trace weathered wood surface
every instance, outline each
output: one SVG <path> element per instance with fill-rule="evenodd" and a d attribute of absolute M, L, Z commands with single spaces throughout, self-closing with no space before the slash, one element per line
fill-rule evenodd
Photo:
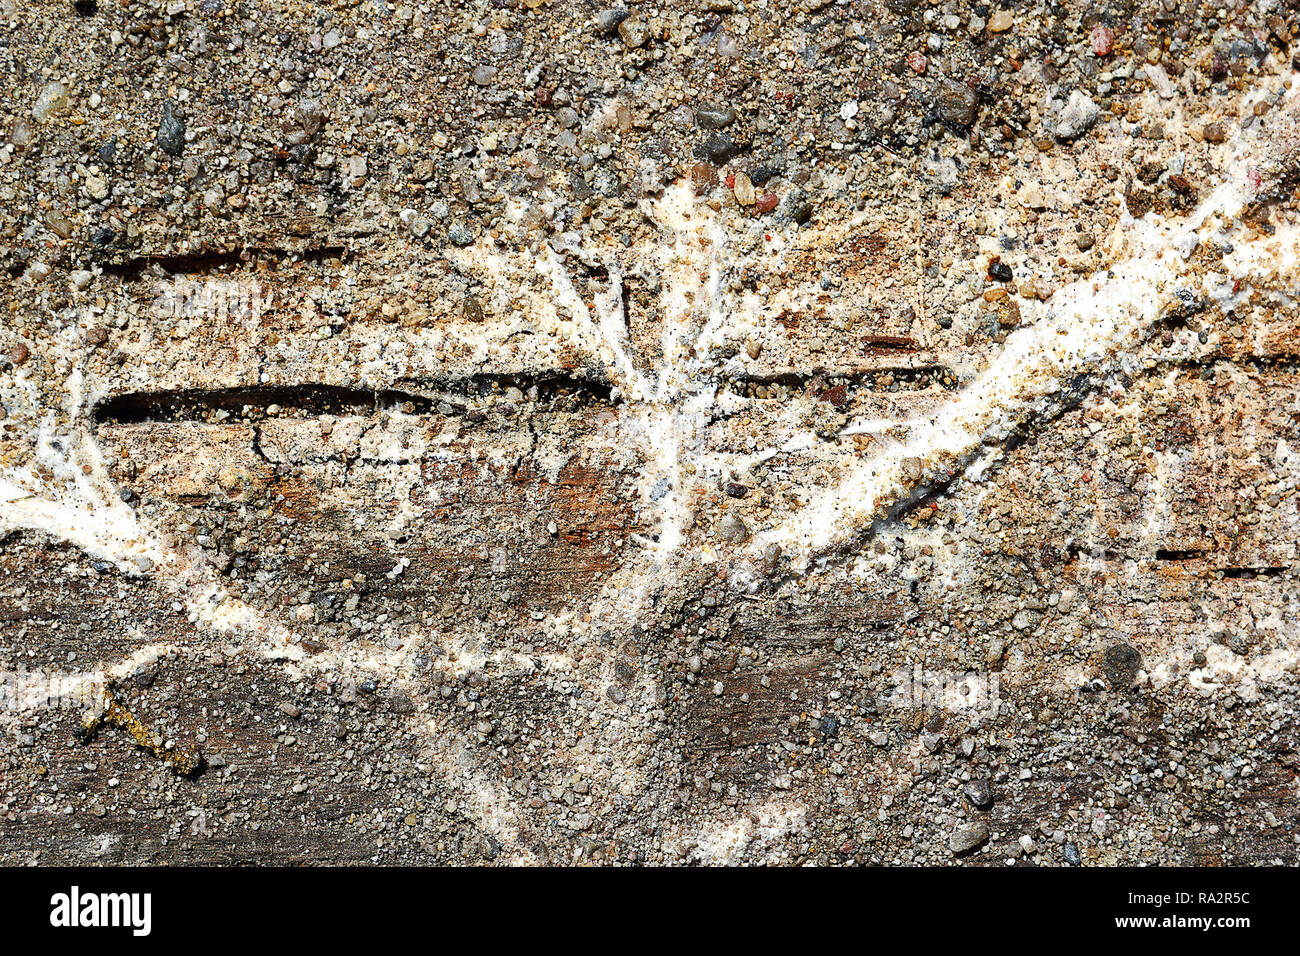
<path fill-rule="evenodd" d="M 989 10 L 964 4 L 662 4 L 604 32 L 585 3 L 388 4 L 103 4 L 83 18 L 66 3 L 0 4 L 11 29 L 0 62 L 0 455 L 0 863 L 614 863 L 1294 864 L 1296 860 L 1300 362 L 1294 18 L 1282 7 L 1148 3 Z M 187 118 L 183 146 L 159 134 L 161 100 Z"/>

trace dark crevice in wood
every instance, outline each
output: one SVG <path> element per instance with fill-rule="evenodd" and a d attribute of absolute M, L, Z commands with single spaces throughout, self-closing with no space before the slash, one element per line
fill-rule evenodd
<path fill-rule="evenodd" d="M 309 415 L 335 415 L 366 414 L 379 409 L 411 403 L 417 411 L 431 412 L 434 404 L 430 399 L 411 393 L 393 390 L 367 390 L 325 385 L 300 385 L 296 386 L 253 386 L 216 389 L 197 389 L 131 393 L 110 398 L 97 405 L 92 416 L 96 424 L 131 424 L 200 420 L 213 411 L 240 411 L 247 407 L 279 406 L 287 411 Z"/>
<path fill-rule="evenodd" d="M 367 415 L 385 409 L 397 409 L 409 414 L 433 414 L 440 410 L 464 411 L 482 399 L 516 387 L 529 401 L 550 402 L 569 396 L 584 404 L 611 402 L 610 386 L 565 375 L 483 375 L 421 383 L 419 390 L 391 389 L 364 389 L 322 384 L 249 386 L 214 389 L 192 389 L 129 393 L 104 400 L 92 411 L 95 424 L 139 424 L 206 420 L 216 411 L 239 413 L 246 409 L 257 409 L 260 417 L 312 417 L 326 415 Z M 279 412 L 268 416 L 265 409 L 278 405 Z"/>
<path fill-rule="evenodd" d="M 917 341 L 909 336 L 902 336 L 879 334 L 877 335 L 867 335 L 860 340 L 866 348 L 877 353 L 892 352 L 914 353 L 920 351 Z"/>
<path fill-rule="evenodd" d="M 331 259 L 343 259 L 348 252 L 344 246 L 330 245 L 297 250 L 274 247 L 246 247 L 235 250 L 215 250 L 170 254 L 164 253 L 144 255 L 103 264 L 103 272 L 129 281 L 137 278 L 154 265 L 171 275 L 200 275 L 244 266 L 258 258 L 269 258 L 277 260 L 292 259 L 303 262 L 324 262 Z"/>
<path fill-rule="evenodd" d="M 1197 560 L 1204 557 L 1205 551 L 1201 549 L 1157 549 L 1155 553 L 1155 559 L 1158 561 L 1182 561 Z"/>
<path fill-rule="evenodd" d="M 1279 577 L 1289 569 L 1279 566 L 1268 566 L 1266 567 L 1233 567 L 1223 569 L 1223 575 L 1225 579 L 1254 579 L 1264 577 Z"/>

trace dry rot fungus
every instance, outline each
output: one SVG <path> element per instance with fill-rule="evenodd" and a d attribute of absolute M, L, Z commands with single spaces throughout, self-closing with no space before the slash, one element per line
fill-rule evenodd
<path fill-rule="evenodd" d="M 0 307 L 0 862 L 66 863 L 1234 864 L 1295 862 L 1300 334 L 1297 287 L 1300 102 L 1293 13 L 1280 4 L 985 7 L 963 3 L 675 3 L 631 10 L 574 4 L 168 3 L 20 5 L 0 0 L 11 42 L 0 48 Z"/>

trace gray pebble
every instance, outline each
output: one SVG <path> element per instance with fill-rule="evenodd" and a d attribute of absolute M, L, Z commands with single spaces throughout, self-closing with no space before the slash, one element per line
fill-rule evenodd
<path fill-rule="evenodd" d="M 697 124 L 701 127 L 707 129 L 720 129 L 731 125 L 737 118 L 737 113 L 733 108 L 708 105 L 697 107 L 695 112 Z"/>
<path fill-rule="evenodd" d="M 952 834 L 949 841 L 949 847 L 951 852 L 956 855 L 970 852 L 983 844 L 988 840 L 990 835 L 988 826 L 981 821 L 958 827 Z"/>
<path fill-rule="evenodd" d="M 602 34 L 612 34 L 629 16 L 629 12 L 624 8 L 608 8 L 598 12 L 596 19 L 597 31 Z"/>
<path fill-rule="evenodd" d="M 1063 140 L 1073 140 L 1089 130 L 1097 121 L 1100 115 L 1100 109 L 1090 97 L 1078 90 L 1073 90 L 1067 104 L 1058 117 L 1056 128 L 1056 136 Z"/>
<path fill-rule="evenodd" d="M 963 793 L 967 800 L 974 806 L 982 809 L 988 807 L 993 801 L 993 792 L 990 782 L 985 779 L 977 779 L 969 782 L 964 786 Z"/>
<path fill-rule="evenodd" d="M 749 530 L 745 523 L 740 517 L 730 513 L 720 521 L 718 527 L 718 536 L 728 543 L 741 543 L 749 538 Z"/>
<path fill-rule="evenodd" d="M 185 142 L 185 122 L 183 117 L 178 114 L 172 101 L 164 101 L 156 139 L 158 147 L 165 153 L 172 156 L 180 156 L 183 150 Z"/>

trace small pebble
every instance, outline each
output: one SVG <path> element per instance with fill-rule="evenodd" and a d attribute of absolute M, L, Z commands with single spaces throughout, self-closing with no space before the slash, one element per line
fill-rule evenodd
<path fill-rule="evenodd" d="M 156 140 L 159 148 L 165 153 L 172 156 L 180 156 L 183 151 L 185 143 L 185 122 L 183 117 L 176 112 L 175 106 L 171 100 L 166 100 L 163 104 Z"/>

